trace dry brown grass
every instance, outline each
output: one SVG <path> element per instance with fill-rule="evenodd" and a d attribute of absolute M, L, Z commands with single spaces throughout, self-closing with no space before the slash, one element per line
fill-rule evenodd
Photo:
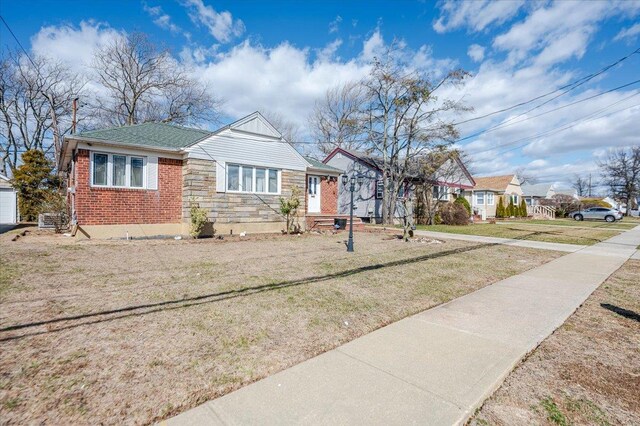
<path fill-rule="evenodd" d="M 591 295 L 582 307 L 559 329 L 539 346 L 507 379 L 501 388 L 487 401 L 471 423 L 475 425 L 553 424 L 640 425 L 640 261 L 630 260 Z"/>
<path fill-rule="evenodd" d="M 341 236 L 274 236 L 246 241 L 74 241 L 60 237 L 29 235 L 14 242 L 0 237 L 0 423 L 147 423 L 173 415 L 314 356 L 382 326 L 555 258 L 559 253 L 452 241 L 441 244 L 404 243 L 382 234 L 356 234 L 356 253 L 347 255 Z"/>

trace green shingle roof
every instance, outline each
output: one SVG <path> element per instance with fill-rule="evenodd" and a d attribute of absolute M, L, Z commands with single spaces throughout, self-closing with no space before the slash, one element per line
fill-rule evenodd
<path fill-rule="evenodd" d="M 310 157 L 305 157 L 305 158 L 309 164 L 310 163 L 312 167 L 313 168 L 321 170 L 325 170 L 331 172 L 336 172 L 343 173 L 343 170 L 330 166 Z"/>
<path fill-rule="evenodd" d="M 164 123 L 144 123 L 142 124 L 118 127 L 84 132 L 75 136 L 78 138 L 89 138 L 117 144 L 134 145 L 146 146 L 159 148 L 180 149 L 191 145 L 212 134 L 213 133 L 203 130 L 190 128 Z"/>

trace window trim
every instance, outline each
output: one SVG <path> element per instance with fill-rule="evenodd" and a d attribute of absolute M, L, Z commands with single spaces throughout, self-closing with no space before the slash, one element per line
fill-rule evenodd
<path fill-rule="evenodd" d="M 495 196 L 493 192 L 489 191 L 485 191 L 485 196 L 486 204 L 487 206 L 491 206 L 495 205 Z"/>
<path fill-rule="evenodd" d="M 478 206 L 482 206 L 486 205 L 486 201 L 485 194 L 486 196 L 486 191 L 478 191 L 474 193 L 475 199 L 475 203 L 474 205 Z M 479 203 L 478 200 L 478 195 L 479 195 L 482 194 L 482 203 Z"/>
<path fill-rule="evenodd" d="M 232 193 L 247 194 L 276 195 L 281 195 L 281 169 L 264 166 L 257 166 L 245 164 L 246 165 L 235 163 L 227 163 L 225 167 L 226 188 L 226 192 Z M 239 175 L 238 190 L 229 189 L 229 170 L 231 166 L 237 166 Z M 243 176 L 245 167 L 252 169 L 252 191 L 245 191 L 243 187 Z M 264 184 L 265 192 L 259 192 L 256 190 L 257 186 L 256 177 L 256 169 L 265 169 Z M 276 178 L 277 192 L 269 192 L 269 171 L 276 171 Z"/>
<path fill-rule="evenodd" d="M 379 199 L 377 200 L 383 199 L 384 191 L 384 181 L 382 180 L 376 180 L 375 183 L 375 199 Z"/>
<path fill-rule="evenodd" d="M 90 187 L 101 188 L 127 189 L 140 190 L 146 190 L 148 185 L 148 160 L 146 156 L 117 153 L 113 153 L 101 151 L 91 151 L 89 159 L 90 182 Z M 96 155 L 103 155 L 107 156 L 106 171 L 106 184 L 96 184 L 94 180 L 95 158 Z M 126 158 L 125 169 L 125 185 L 123 186 L 114 184 L 114 164 L 113 157 L 116 156 Z M 132 175 L 131 170 L 131 158 L 137 158 L 142 159 L 142 186 L 131 186 L 131 179 Z"/>

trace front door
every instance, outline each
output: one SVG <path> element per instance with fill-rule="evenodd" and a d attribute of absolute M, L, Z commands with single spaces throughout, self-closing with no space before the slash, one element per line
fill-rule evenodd
<path fill-rule="evenodd" d="M 314 176 L 308 175 L 308 213 L 321 213 L 320 194 L 320 176 Z"/>

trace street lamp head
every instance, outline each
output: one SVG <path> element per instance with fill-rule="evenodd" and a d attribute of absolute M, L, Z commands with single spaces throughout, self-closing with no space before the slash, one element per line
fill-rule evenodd
<path fill-rule="evenodd" d="M 343 174 L 342 177 L 342 181 L 343 185 L 346 185 L 348 183 L 348 179 L 349 179 L 347 175 L 345 174 Z"/>
<path fill-rule="evenodd" d="M 358 175 L 357 179 L 357 183 L 360 185 L 362 185 L 364 182 L 364 176 L 360 175 Z"/>

